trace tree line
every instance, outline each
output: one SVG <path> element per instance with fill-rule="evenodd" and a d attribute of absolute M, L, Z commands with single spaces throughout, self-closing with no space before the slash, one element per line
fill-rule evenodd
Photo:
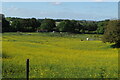
<path fill-rule="evenodd" d="M 30 18 L 24 19 L 26 18 L 19 18 L 11 17 L 7 17 L 5 18 L 3 14 L 2 17 L 2 32 L 14 32 L 18 31 L 25 32 L 34 32 L 38 30 L 39 31 L 45 31 L 49 32 L 53 31 L 64 32 L 79 33 L 94 33 L 103 34 L 104 32 L 104 28 L 107 24 L 109 20 L 101 21 L 92 21 L 80 20 L 82 21 L 78 20 L 73 20 L 55 19 L 57 20 L 51 19 L 46 19 L 48 18 L 42 19 Z"/>
<path fill-rule="evenodd" d="M 29 19 L 17 18 L 9 17 L 5 18 L 4 14 L 0 15 L 0 25 L 2 22 L 2 32 L 14 32 L 18 31 L 25 32 L 33 32 L 37 31 L 44 32 L 44 31 L 48 32 L 55 31 L 62 32 L 79 33 L 84 34 L 82 33 L 86 34 L 87 33 L 91 34 L 95 33 L 100 34 L 104 34 L 102 40 L 104 42 L 115 43 L 115 46 L 120 47 L 120 20 L 112 20 L 96 21 L 92 21 L 80 20 L 82 21 L 76 20 L 68 20 L 58 19 L 56 20 L 44 18 L 46 19 L 27 18 Z"/>

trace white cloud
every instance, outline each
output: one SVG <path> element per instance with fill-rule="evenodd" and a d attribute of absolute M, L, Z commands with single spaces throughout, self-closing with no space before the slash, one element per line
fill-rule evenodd
<path fill-rule="evenodd" d="M 52 4 L 56 5 L 60 5 L 62 3 L 60 2 L 52 2 Z"/>

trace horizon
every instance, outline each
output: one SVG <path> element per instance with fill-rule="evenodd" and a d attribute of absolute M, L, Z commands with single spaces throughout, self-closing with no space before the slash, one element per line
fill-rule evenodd
<path fill-rule="evenodd" d="M 41 18 L 29 17 L 7 17 L 3 14 L 6 18 L 16 18 L 25 19 L 29 19 L 34 18 L 38 20 L 39 19 L 47 19 L 60 20 L 70 20 L 83 21 L 99 21 L 112 20 L 118 20 L 116 19 L 110 19 L 98 20 L 91 20 L 79 19 L 69 19 L 65 18 L 67 19 L 54 18 Z"/>
<path fill-rule="evenodd" d="M 2 14 L 3 14 L 7 17 L 11 17 L 26 18 L 30 18 L 43 19 L 47 18 L 54 19 L 63 19 L 76 20 L 80 20 L 97 21 L 101 21 L 109 19 L 111 20 L 112 19 L 118 19 L 118 3 L 116 2 L 57 2 L 59 3 L 53 2 L 3 2 Z"/>

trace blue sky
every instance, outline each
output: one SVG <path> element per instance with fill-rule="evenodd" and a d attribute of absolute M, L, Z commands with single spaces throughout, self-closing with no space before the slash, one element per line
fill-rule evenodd
<path fill-rule="evenodd" d="M 28 18 L 28 17 L 32 18 L 30 17 L 41 18 L 45 18 L 62 19 L 68 19 L 85 20 L 99 20 L 110 19 L 114 19 L 118 18 L 118 2 L 6 2 L 2 3 L 2 13 L 6 14 L 5 15 L 5 16 L 10 17 L 24 17 Z"/>

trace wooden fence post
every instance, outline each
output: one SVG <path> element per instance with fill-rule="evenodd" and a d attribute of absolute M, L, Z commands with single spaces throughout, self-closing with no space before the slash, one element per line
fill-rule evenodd
<path fill-rule="evenodd" d="M 26 62 L 26 79 L 29 80 L 29 59 L 27 59 Z"/>

